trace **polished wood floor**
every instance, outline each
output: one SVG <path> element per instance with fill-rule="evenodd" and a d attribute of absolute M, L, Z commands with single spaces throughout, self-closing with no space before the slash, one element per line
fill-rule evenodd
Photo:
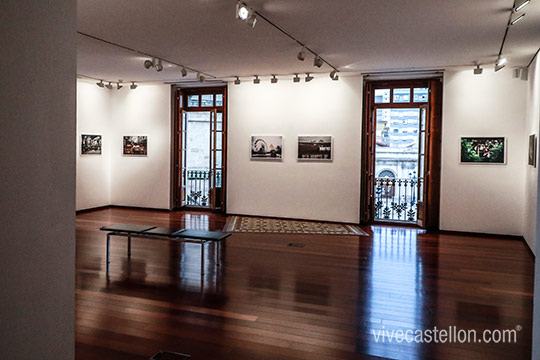
<path fill-rule="evenodd" d="M 77 220 L 76 359 L 146 360 L 160 349 L 190 354 L 193 360 L 282 360 L 377 359 L 530 359 L 533 291 L 533 258 L 522 241 L 506 239 L 427 234 L 414 229 L 381 226 L 365 227 L 371 237 L 258 234 L 235 233 L 226 242 L 222 252 L 223 266 L 215 268 L 213 248 L 209 247 L 206 253 L 206 275 L 200 280 L 200 245 L 134 238 L 131 260 L 126 259 L 126 238 L 113 238 L 110 277 L 105 274 L 105 233 L 98 230 L 100 226 L 116 223 L 127 223 L 215 230 L 222 230 L 226 218 L 206 213 L 134 210 L 114 208 L 79 214 Z M 440 329 L 455 326 L 461 329 L 515 329 L 518 325 L 517 343 L 495 344 L 478 343 L 452 344 L 377 342 L 371 331 L 383 330 L 431 329 L 436 327 Z"/>

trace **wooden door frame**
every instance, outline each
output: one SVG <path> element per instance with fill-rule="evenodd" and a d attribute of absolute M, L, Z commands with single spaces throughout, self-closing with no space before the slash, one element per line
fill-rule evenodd
<path fill-rule="evenodd" d="M 427 196 L 425 207 L 427 211 L 425 212 L 424 229 L 439 229 L 440 199 L 441 146 L 442 134 L 442 78 L 430 78 L 432 79 L 365 81 L 364 90 L 362 128 L 361 182 L 360 224 L 370 224 L 374 222 L 374 191 L 373 187 L 375 164 L 375 124 L 374 114 L 375 108 L 404 108 L 419 107 L 427 103 L 414 103 L 412 92 L 410 102 L 403 104 L 394 104 L 392 100 L 387 104 L 374 104 L 374 93 L 376 89 L 397 88 L 416 88 L 421 87 L 429 89 L 428 97 L 429 111 L 426 130 L 429 126 L 430 136 L 426 140 L 425 146 L 429 159 L 426 165 L 426 169 L 430 174 L 424 185 L 426 188 L 425 192 Z M 391 99 L 394 93 L 391 92 Z"/>
<path fill-rule="evenodd" d="M 227 201 L 227 142 L 228 138 L 227 101 L 228 90 L 226 84 L 225 86 L 207 87 L 185 88 L 178 86 L 172 86 L 173 102 L 173 131 L 172 138 L 173 150 L 172 169 L 173 173 L 172 180 L 172 207 L 175 209 L 183 209 L 187 208 L 191 209 L 200 210 L 202 208 L 182 205 L 179 192 L 179 185 L 181 180 L 179 175 L 179 171 L 182 167 L 179 151 L 182 145 L 180 135 L 180 123 L 181 119 L 180 115 L 182 111 L 205 112 L 211 112 L 216 109 L 223 114 L 223 136 L 222 151 L 223 155 L 222 168 L 222 190 L 223 204 L 222 208 L 217 210 L 210 209 L 202 209 L 203 210 L 212 211 L 225 214 Z M 203 95 L 211 93 L 223 93 L 223 103 L 222 107 L 215 107 L 215 97 L 213 107 L 187 107 L 187 99 L 189 95 Z M 199 106 L 201 100 L 199 96 Z"/>

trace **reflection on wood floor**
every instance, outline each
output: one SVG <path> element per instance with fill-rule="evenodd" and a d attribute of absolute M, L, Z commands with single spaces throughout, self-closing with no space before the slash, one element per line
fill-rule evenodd
<path fill-rule="evenodd" d="M 111 272 L 108 280 L 105 274 L 105 233 L 98 230 L 101 225 L 127 223 L 209 230 L 221 230 L 225 223 L 224 216 L 200 212 L 172 212 L 113 208 L 78 214 L 77 219 L 76 359 L 147 359 L 161 349 L 190 354 L 193 360 L 360 359 L 529 359 L 531 355 L 533 259 L 522 241 L 506 239 L 429 234 L 414 229 L 382 226 L 364 227 L 372 236 L 346 236 L 234 233 L 222 247 L 222 267 L 215 267 L 215 254 L 211 245 L 205 253 L 205 277 L 200 279 L 200 245 L 145 239 L 133 239 L 131 261 L 126 257 L 126 238 L 113 237 L 111 247 Z M 515 344 L 422 344 L 376 340 L 371 332 L 379 330 L 408 330 L 456 327 L 460 329 L 513 329 L 518 325 L 522 327 Z M 288 246 L 291 242 L 305 246 Z"/>

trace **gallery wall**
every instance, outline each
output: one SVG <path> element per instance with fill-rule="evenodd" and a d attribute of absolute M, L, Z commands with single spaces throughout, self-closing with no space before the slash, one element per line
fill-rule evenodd
<path fill-rule="evenodd" d="M 75 231 L 75 130 L 76 16 L 76 1 L 60 0 L 50 2 L 20 1 L 0 1 L 0 47 L 2 51 L 2 65 L 0 69 L 0 146 L 2 155 L 0 159 L 0 209 L 3 215 L 0 260 L 0 359 L 73 360 L 74 356 Z"/>
<path fill-rule="evenodd" d="M 93 208 L 111 204 L 110 181 L 111 181 L 110 156 L 112 148 L 111 143 L 112 138 L 110 133 L 111 121 L 111 92 L 96 86 L 94 81 L 77 81 L 77 183 L 76 206 L 77 210 Z M 83 135 L 102 135 L 102 154 L 81 154 L 81 137 Z"/>
<path fill-rule="evenodd" d="M 319 77 L 308 83 L 294 83 L 290 80 L 283 80 L 274 85 L 264 78 L 258 86 L 249 81 L 238 85 L 230 84 L 228 99 L 228 185 L 227 209 L 228 213 L 349 222 L 358 222 L 360 198 L 360 169 L 362 98 L 363 77 L 343 77 L 338 81 L 332 81 L 327 75 Z M 296 160 L 298 135 L 332 135 L 334 143 L 334 158 L 332 162 L 309 162 Z M 250 135 L 283 135 L 283 160 L 250 160 Z"/>
<path fill-rule="evenodd" d="M 170 209 L 171 129 L 171 98 L 169 85 L 140 85 L 132 91 L 127 85 L 119 90 L 110 90 L 96 86 L 94 82 L 78 80 L 77 127 L 77 210 L 87 209 L 102 206 L 113 205 L 165 209 Z M 137 135 L 147 136 L 148 151 L 146 156 L 132 156 L 123 154 L 123 136 L 135 136 Z M 80 155 L 81 133 L 103 135 L 102 155 Z"/>
<path fill-rule="evenodd" d="M 514 235 L 523 235 L 524 201 L 524 179 L 527 160 L 527 135 L 525 118 L 527 82 L 512 77 L 512 69 L 504 69 L 496 73 L 491 69 L 485 69 L 482 75 L 473 75 L 472 70 L 445 73 L 443 97 L 443 127 L 441 189 L 441 207 L 440 228 L 446 230 Z M 505 136 L 507 140 L 507 165 L 483 165 L 459 164 L 460 140 L 462 136 L 468 137 L 483 136 Z"/>

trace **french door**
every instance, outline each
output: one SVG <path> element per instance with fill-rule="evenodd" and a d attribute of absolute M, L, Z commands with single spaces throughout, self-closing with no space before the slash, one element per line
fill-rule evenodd
<path fill-rule="evenodd" d="M 226 89 L 221 87 L 216 89 L 176 89 L 175 94 L 176 111 L 175 122 L 175 139 L 174 190 L 175 208 L 205 208 L 225 213 L 226 155 Z"/>
<path fill-rule="evenodd" d="M 366 223 L 378 221 L 416 224 L 425 228 L 437 228 L 439 222 L 440 160 L 442 87 L 440 80 L 421 80 L 417 81 L 366 82 L 364 105 L 362 174 L 361 222 Z"/>

